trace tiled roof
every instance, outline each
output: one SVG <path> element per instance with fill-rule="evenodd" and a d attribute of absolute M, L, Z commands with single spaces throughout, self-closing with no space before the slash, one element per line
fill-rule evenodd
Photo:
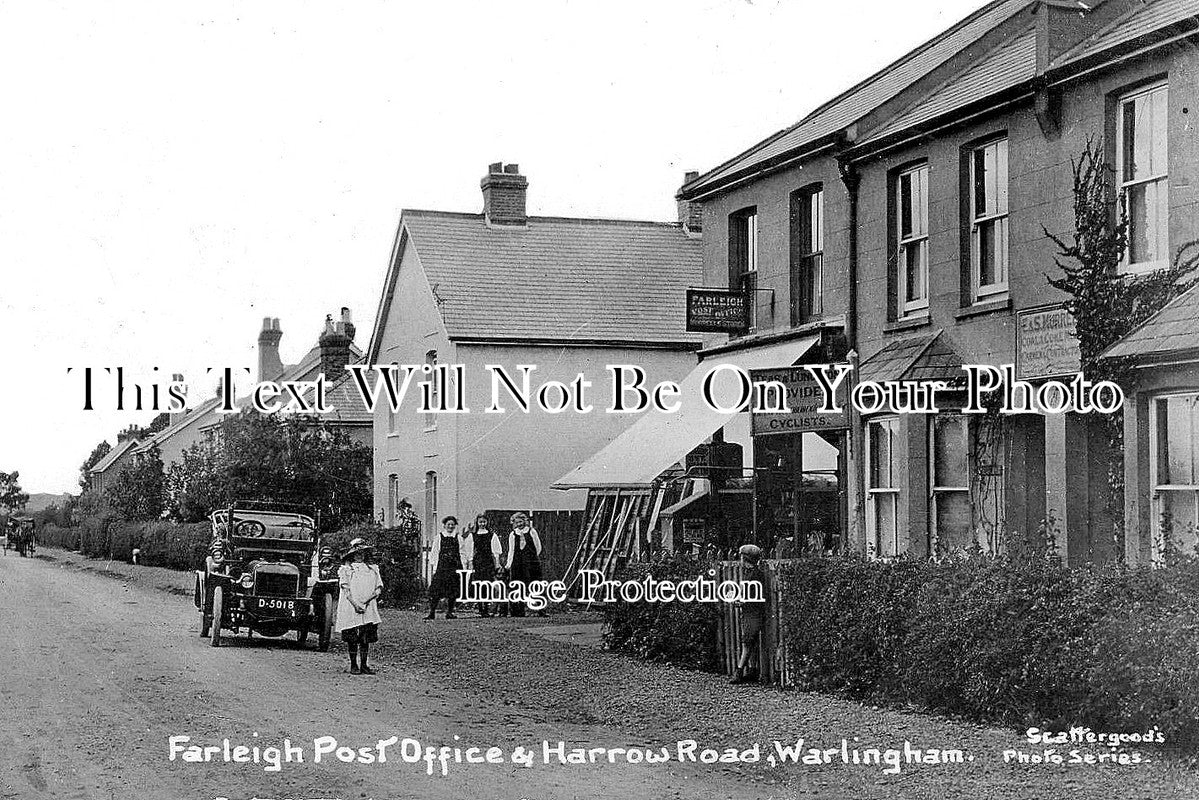
<path fill-rule="evenodd" d="M 126 439 L 113 448 L 98 462 L 91 468 L 90 472 L 95 473 L 103 472 L 113 465 L 125 452 L 138 445 L 138 440 L 134 439 Z"/>
<path fill-rule="evenodd" d="M 912 104 L 909 109 L 870 134 L 866 142 L 878 140 L 937 118 L 943 114 L 948 113 L 1016 86 L 1036 76 L 1036 41 L 1035 32 L 1032 28 L 1001 45 L 967 70 L 936 89 L 925 98 Z"/>
<path fill-rule="evenodd" d="M 959 382 L 965 377 L 961 370 L 962 360 L 949 343 L 943 339 L 941 330 L 934 333 L 891 342 L 860 365 L 859 380 L 886 381 L 931 381 L 938 380 L 950 383 Z"/>
<path fill-rule="evenodd" d="M 1199 283 L 1173 300 L 1140 326 L 1113 345 L 1102 356 L 1106 358 L 1127 357 L 1139 360 L 1151 360 L 1188 351 L 1199 353 Z"/>
<path fill-rule="evenodd" d="M 1129 42 L 1163 28 L 1180 23 L 1187 23 L 1190 28 L 1199 30 L 1199 4 L 1194 0 L 1150 0 L 1135 5 L 1126 13 L 1104 28 L 1055 59 L 1054 67 L 1082 60 L 1108 49 Z"/>
<path fill-rule="evenodd" d="M 773 135 L 744 153 L 700 176 L 682 188 L 681 193 L 689 195 L 719 184 L 737 174 L 751 169 L 792 151 L 796 151 L 850 125 L 893 97 L 964 49 L 992 28 L 1010 17 L 1029 4 L 1030 0 L 995 0 L 969 17 L 841 95 L 817 109 L 790 128 Z"/>
<path fill-rule="evenodd" d="M 669 223 L 530 217 L 526 228 L 512 229 L 487 226 L 482 215 L 404 210 L 402 221 L 438 302 L 450 338 L 700 344 L 699 336 L 685 332 L 685 288 L 703 284 L 702 242 L 686 235 L 678 224 Z"/>

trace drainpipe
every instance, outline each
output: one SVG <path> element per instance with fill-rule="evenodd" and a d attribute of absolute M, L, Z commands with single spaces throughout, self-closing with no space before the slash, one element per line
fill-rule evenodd
<path fill-rule="evenodd" d="M 839 173 L 848 195 L 849 210 L 848 299 L 846 309 L 846 340 L 849 362 L 853 368 L 848 387 L 851 392 L 857 382 L 859 358 L 858 347 L 858 206 L 860 174 L 848 158 L 837 158 Z M 848 491 L 847 552 L 852 539 L 853 549 L 865 552 L 866 527 L 865 519 L 864 470 L 864 428 L 860 415 L 850 402 L 847 408 L 849 424 L 847 439 Z"/>

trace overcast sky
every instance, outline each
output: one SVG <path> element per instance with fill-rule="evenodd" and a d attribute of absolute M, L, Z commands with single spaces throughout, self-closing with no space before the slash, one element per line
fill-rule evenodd
<path fill-rule="evenodd" d="M 193 385 L 193 400 L 207 397 L 216 381 L 202 377 L 207 366 L 252 366 L 262 316 L 281 317 L 283 360 L 293 362 L 316 342 L 325 315 L 346 304 L 354 312 L 360 346 L 367 344 L 401 207 L 479 212 L 479 181 L 491 161 L 517 162 L 529 180 L 529 213 L 666 220 L 674 217 L 673 195 L 686 169 L 706 170 L 784 126 L 970 13 L 982 0 L 595 2 L 442 2 L 64 3 L 0 1 L 0 71 L 4 76 L 0 154 L 0 471 L 19 470 L 26 491 L 59 492 L 76 490 L 79 466 L 94 446 L 131 423 L 146 424 L 154 413 L 115 412 L 113 392 L 96 396 L 105 411 L 83 412 L 82 383 L 66 368 L 124 366 L 134 381 L 183 372 Z"/>

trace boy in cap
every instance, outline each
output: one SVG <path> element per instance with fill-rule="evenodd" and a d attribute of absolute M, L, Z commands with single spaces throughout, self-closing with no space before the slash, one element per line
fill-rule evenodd
<path fill-rule="evenodd" d="M 760 602 L 738 603 L 741 628 L 741 652 L 735 674 L 729 683 L 738 684 L 756 681 L 758 677 L 758 663 L 759 637 L 765 621 L 765 602 Z M 758 545 L 746 544 L 738 548 L 743 568 L 742 581 L 757 581 L 764 586 L 763 572 L 760 566 L 762 551 Z"/>

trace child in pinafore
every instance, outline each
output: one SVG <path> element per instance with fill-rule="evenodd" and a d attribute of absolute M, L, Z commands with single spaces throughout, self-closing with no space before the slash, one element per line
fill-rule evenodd
<path fill-rule="evenodd" d="M 340 590 L 336 619 L 336 629 L 346 642 L 349 654 L 351 674 L 375 674 L 368 664 L 369 645 L 377 641 L 380 618 L 377 601 L 383 590 L 383 584 L 378 566 L 366 562 L 366 557 L 372 548 L 363 538 L 353 539 L 342 555 L 342 563 L 338 573 Z"/>
<path fill-rule="evenodd" d="M 426 619 L 433 620 L 441 598 L 447 601 L 446 619 L 456 618 L 454 612 L 459 593 L 459 569 L 468 568 L 463 560 L 457 529 L 458 522 L 455 516 L 446 516 L 443 520 L 436 553 L 437 560 L 430 583 L 428 595 L 430 606 Z"/>

